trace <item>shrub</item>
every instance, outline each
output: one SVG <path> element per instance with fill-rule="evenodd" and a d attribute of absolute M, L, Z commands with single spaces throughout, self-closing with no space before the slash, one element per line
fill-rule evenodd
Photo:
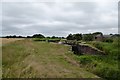
<path fill-rule="evenodd" d="M 113 43 L 109 42 L 111 43 L 107 42 L 96 42 L 98 41 L 87 42 L 90 44 L 101 50 L 106 51 L 104 52 L 108 54 L 109 55 L 99 56 L 98 55 L 96 56 L 91 55 L 87 56 L 89 55 L 79 56 L 79 57 L 80 64 L 84 64 L 82 66 L 87 70 L 94 73 L 95 74 L 105 79 L 110 80 L 119 80 L 118 77 L 120 77 L 120 72 L 118 68 L 118 59 L 120 59 L 119 56 L 120 55 L 118 51 L 120 50 L 118 49 L 120 46 L 119 44 L 120 40 L 119 38 L 114 38 L 113 41 Z"/>
<path fill-rule="evenodd" d="M 80 56 L 79 59 L 80 63 L 84 65 L 92 62 L 92 60 L 90 56 Z"/>
<path fill-rule="evenodd" d="M 120 38 L 118 37 L 116 38 L 114 38 L 113 43 L 114 47 L 115 47 L 119 48 L 120 46 Z"/>
<path fill-rule="evenodd" d="M 104 42 L 112 43 L 113 41 L 113 39 L 111 38 L 107 38 L 103 39 L 103 43 Z"/>
<path fill-rule="evenodd" d="M 33 38 L 34 41 L 46 41 L 46 39 L 44 38 Z"/>
<path fill-rule="evenodd" d="M 103 50 L 103 45 L 99 42 L 92 42 L 91 44 L 97 48 L 101 50 Z"/>
<path fill-rule="evenodd" d="M 118 69 L 112 68 L 108 66 L 104 66 L 102 67 L 96 68 L 95 72 L 93 72 L 103 78 L 107 79 L 108 80 L 119 80 L 117 79 L 120 73 Z"/>
<path fill-rule="evenodd" d="M 85 41 L 93 41 L 93 35 L 91 34 L 84 34 L 83 39 Z"/>

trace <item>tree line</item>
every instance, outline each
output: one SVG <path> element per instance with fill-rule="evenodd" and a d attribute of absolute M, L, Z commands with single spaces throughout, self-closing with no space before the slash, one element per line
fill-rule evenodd
<path fill-rule="evenodd" d="M 101 32 L 94 32 L 96 33 L 83 34 L 78 34 L 80 33 L 74 34 L 70 34 L 65 38 L 68 40 L 78 40 L 76 41 L 80 40 L 91 41 L 94 39 L 94 36 L 100 34 L 102 37 L 103 35 L 103 33 Z"/>
<path fill-rule="evenodd" d="M 65 38 L 68 40 L 77 40 L 77 41 L 81 40 L 88 41 L 92 41 L 98 38 L 101 38 L 103 41 L 108 42 L 112 42 L 112 38 L 119 37 L 120 37 L 120 34 L 110 34 L 107 36 L 111 35 L 111 37 L 109 38 L 105 37 L 102 32 L 93 32 L 95 33 L 83 34 L 78 33 L 76 34 L 70 34 Z"/>
<path fill-rule="evenodd" d="M 65 37 L 58 37 L 54 36 L 50 37 L 51 36 L 46 37 L 42 34 L 35 34 L 31 36 L 25 36 L 27 37 L 23 36 L 17 36 L 15 35 L 11 36 L 13 35 L 8 36 L 4 36 L 1 38 L 45 38 L 54 39 L 58 38 L 61 39 L 65 39 Z"/>
<path fill-rule="evenodd" d="M 91 41 L 95 39 L 93 38 L 97 35 L 100 35 L 102 38 L 103 34 L 102 32 L 93 32 L 95 33 L 83 34 L 79 33 L 75 34 L 70 34 L 66 37 L 55 37 L 57 36 L 48 37 L 50 36 L 46 37 L 42 34 L 33 34 L 35 35 L 24 37 L 26 36 L 19 36 L 13 35 L 14 36 L 9 35 L 11 36 L 5 36 L 1 38 L 42 38 L 55 39 L 64 39 L 71 40 L 75 40 L 80 41 L 78 40 Z M 109 34 L 113 36 L 120 37 L 120 34 L 113 34 L 115 35 L 111 34 Z"/>

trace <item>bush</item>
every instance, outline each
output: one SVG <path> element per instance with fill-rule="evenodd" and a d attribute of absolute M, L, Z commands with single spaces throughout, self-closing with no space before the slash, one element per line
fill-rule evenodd
<path fill-rule="evenodd" d="M 91 34 L 86 34 L 83 36 L 83 40 L 86 41 L 93 41 L 93 35 Z"/>
<path fill-rule="evenodd" d="M 114 47 L 115 47 L 119 48 L 120 46 L 120 37 L 116 37 L 118 38 L 114 38 L 113 43 Z"/>
<path fill-rule="evenodd" d="M 113 41 L 113 39 L 111 38 L 107 38 L 103 39 L 103 43 L 104 42 L 112 43 Z"/>
<path fill-rule="evenodd" d="M 46 41 L 46 39 L 44 38 L 33 38 L 34 41 Z"/>
<path fill-rule="evenodd" d="M 80 63 L 82 66 L 83 67 L 87 70 L 94 73 L 95 74 L 105 79 L 110 80 L 119 80 L 118 77 L 120 77 L 120 72 L 118 68 L 118 59 L 120 59 L 120 58 L 117 57 L 120 55 L 118 51 L 119 50 L 118 48 L 120 47 L 119 43 L 120 39 L 118 38 L 114 38 L 113 41 L 113 43 L 109 42 L 111 43 L 107 42 L 96 42 L 98 41 L 87 42 L 90 44 L 101 50 L 106 51 L 104 52 L 108 54 L 109 55 L 100 56 L 96 55 L 98 56 L 89 55 L 79 56 L 79 59 Z"/>
<path fill-rule="evenodd" d="M 91 44 L 97 48 L 101 50 L 103 50 L 103 45 L 99 42 L 92 42 Z"/>
<path fill-rule="evenodd" d="M 95 72 L 93 72 L 103 78 L 104 78 L 108 80 L 119 80 L 116 78 L 118 78 L 120 73 L 118 69 L 112 68 L 108 66 L 106 66 L 102 67 L 96 68 Z"/>
<path fill-rule="evenodd" d="M 48 39 L 48 42 L 59 42 L 61 40 L 59 39 Z"/>
<path fill-rule="evenodd" d="M 78 60 L 80 61 L 81 67 L 83 67 L 87 70 L 94 73 L 95 74 L 105 79 L 110 80 L 118 80 L 117 77 L 119 77 L 120 73 L 119 69 L 118 69 L 117 65 L 113 60 L 113 62 L 109 60 L 108 59 L 109 63 L 106 62 L 107 58 L 108 57 L 97 56 L 85 55 L 81 55 L 83 56 L 78 56 L 77 59 Z"/>
<path fill-rule="evenodd" d="M 76 41 L 81 40 L 82 40 L 82 34 L 78 34 L 80 33 L 76 34 L 70 34 L 65 38 L 68 40 L 78 40 Z"/>
<path fill-rule="evenodd" d="M 89 56 L 80 56 L 79 59 L 80 63 L 85 65 L 86 64 L 93 62 L 92 61 L 91 57 Z"/>

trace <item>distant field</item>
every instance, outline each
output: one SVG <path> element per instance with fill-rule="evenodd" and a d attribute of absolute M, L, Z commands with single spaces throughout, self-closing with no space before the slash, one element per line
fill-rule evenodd
<path fill-rule="evenodd" d="M 11 39 L 10 41 L 5 39 L 4 38 L 3 43 L 8 45 L 2 45 L 2 62 L 3 78 L 97 78 L 99 77 L 91 73 L 86 71 L 82 68 L 80 68 L 79 63 L 77 63 L 73 56 L 72 52 L 69 51 L 71 47 L 58 44 L 49 43 L 45 42 L 41 42 L 37 41 L 37 42 L 29 40 L 25 40 Z M 14 40 L 16 42 L 13 42 Z M 12 42 L 13 43 L 11 43 L 8 42 Z M 16 41 L 17 40 L 19 41 Z"/>
<path fill-rule="evenodd" d="M 16 41 L 17 40 L 23 40 L 25 38 L 0 38 L 0 44 L 3 43 L 1 44 L 5 44 Z"/>

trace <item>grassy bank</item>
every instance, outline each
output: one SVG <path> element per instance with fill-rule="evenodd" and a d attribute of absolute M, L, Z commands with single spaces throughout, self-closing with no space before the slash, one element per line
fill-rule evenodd
<path fill-rule="evenodd" d="M 118 63 L 119 47 L 120 47 L 119 42 L 119 38 L 118 40 L 117 38 L 112 41 L 114 42 L 97 42 L 99 41 L 86 42 L 93 46 L 105 52 L 106 54 L 107 55 L 100 56 L 96 55 L 98 56 L 91 55 L 87 55 L 75 56 L 75 57 L 79 62 L 81 65 L 81 67 L 83 67 L 87 70 L 94 73 L 95 74 L 105 79 L 110 80 L 119 80 L 118 76 L 119 77 L 120 77 L 120 73 L 118 65 L 120 63 Z"/>

